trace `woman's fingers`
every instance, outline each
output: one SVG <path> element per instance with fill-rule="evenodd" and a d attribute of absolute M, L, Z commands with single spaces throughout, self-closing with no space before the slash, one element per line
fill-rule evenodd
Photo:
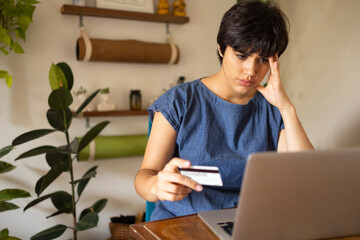
<path fill-rule="evenodd" d="M 276 53 L 275 55 L 270 57 L 269 59 L 270 69 L 270 78 L 272 77 L 276 80 L 280 80 L 280 74 L 279 63 L 278 56 Z"/>
<path fill-rule="evenodd" d="M 183 167 L 185 168 L 190 167 L 191 164 L 190 161 L 178 158 L 173 158 L 173 159 L 169 161 L 166 165 L 164 169 L 164 171 L 175 172 L 179 172 L 178 169 L 179 167 Z"/>
<path fill-rule="evenodd" d="M 162 181 L 159 180 L 157 184 L 157 197 L 161 200 L 174 201 L 178 201 L 183 199 L 184 198 L 192 191 L 191 188 L 185 186 L 174 182 Z"/>
<path fill-rule="evenodd" d="M 177 201 L 181 200 L 187 196 L 192 190 L 198 191 L 202 191 L 202 186 L 193 180 L 179 173 L 178 167 L 182 167 L 185 168 L 190 167 L 191 163 L 186 160 L 178 158 L 173 158 L 164 168 L 164 169 L 157 174 L 157 180 L 156 195 L 160 200 Z"/>
<path fill-rule="evenodd" d="M 158 173 L 158 181 L 160 182 L 172 184 L 176 184 L 184 186 L 190 189 L 192 189 L 196 191 L 200 191 L 202 190 L 202 186 L 195 181 L 190 178 L 180 174 L 181 173 L 173 173 L 162 171 Z"/>
<path fill-rule="evenodd" d="M 162 191 L 178 195 L 184 195 L 189 194 L 192 190 L 189 188 L 179 184 L 173 184 L 163 183 L 159 182 L 158 186 L 162 189 Z"/>
<path fill-rule="evenodd" d="M 270 98 L 267 98 L 268 101 L 275 106 L 280 110 L 282 110 L 288 108 L 292 106 L 292 104 L 282 84 L 281 78 L 280 75 L 280 71 L 278 55 L 276 53 L 275 55 L 269 58 L 270 72 L 270 73 L 267 89 L 271 90 L 271 94 L 267 95 Z"/>

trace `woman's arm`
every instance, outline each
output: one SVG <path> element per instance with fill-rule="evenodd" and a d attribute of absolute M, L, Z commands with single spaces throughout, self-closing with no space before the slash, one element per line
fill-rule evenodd
<path fill-rule="evenodd" d="M 153 202 L 155 201 L 162 200 L 176 201 L 182 199 L 193 190 L 201 191 L 202 187 L 194 181 L 180 174 L 177 167 L 190 167 L 190 161 L 172 157 L 174 153 L 176 139 L 177 135 L 175 131 L 165 118 L 160 112 L 156 112 L 154 118 L 143 161 L 141 166 L 135 178 L 135 187 L 138 194 L 146 200 Z"/>
<path fill-rule="evenodd" d="M 297 115 L 295 108 L 291 102 L 283 86 L 280 78 L 280 74 L 278 56 L 277 55 L 269 58 L 270 70 L 270 74 L 267 86 L 263 87 L 259 85 L 257 88 L 270 103 L 278 108 L 280 112 L 283 119 L 285 128 L 281 130 L 279 136 L 278 151 L 292 151 L 313 150 L 314 148 L 311 143 Z"/>
<path fill-rule="evenodd" d="M 278 151 L 296 151 L 313 150 L 314 148 L 309 139 L 297 115 L 294 107 L 293 107 L 285 111 L 281 111 L 281 114 L 284 121 L 285 128 L 280 133 L 279 140 Z M 279 144 L 284 143 L 286 144 Z"/>

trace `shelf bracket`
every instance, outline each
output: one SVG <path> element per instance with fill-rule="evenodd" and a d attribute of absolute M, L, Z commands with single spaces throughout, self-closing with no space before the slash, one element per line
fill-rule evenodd
<path fill-rule="evenodd" d="M 81 13 L 79 16 L 79 26 L 80 28 L 84 27 L 83 20 L 83 16 Z"/>
<path fill-rule="evenodd" d="M 86 129 L 90 129 L 90 117 L 86 117 Z"/>
<path fill-rule="evenodd" d="M 166 22 L 166 34 L 169 35 L 170 35 L 170 23 L 168 22 Z"/>

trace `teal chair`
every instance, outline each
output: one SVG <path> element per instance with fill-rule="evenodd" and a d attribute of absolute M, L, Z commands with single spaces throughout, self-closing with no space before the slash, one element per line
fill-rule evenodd
<path fill-rule="evenodd" d="M 153 211 L 155 207 L 155 203 L 153 202 L 146 201 L 146 205 L 145 220 L 146 222 L 150 221 L 150 218 Z"/>
<path fill-rule="evenodd" d="M 155 207 L 155 203 L 153 202 L 146 201 L 146 205 L 145 220 L 146 222 L 151 220 L 150 219 L 151 215 Z M 151 129 L 152 123 L 152 122 L 149 117 L 148 132 L 148 137 L 149 137 Z"/>

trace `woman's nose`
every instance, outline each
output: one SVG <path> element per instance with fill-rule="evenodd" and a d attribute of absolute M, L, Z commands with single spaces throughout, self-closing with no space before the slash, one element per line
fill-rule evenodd
<path fill-rule="evenodd" d="M 256 73 L 256 61 L 254 59 L 248 58 L 246 62 L 245 63 L 244 70 L 245 68 L 245 74 L 249 77 L 253 77 Z"/>

